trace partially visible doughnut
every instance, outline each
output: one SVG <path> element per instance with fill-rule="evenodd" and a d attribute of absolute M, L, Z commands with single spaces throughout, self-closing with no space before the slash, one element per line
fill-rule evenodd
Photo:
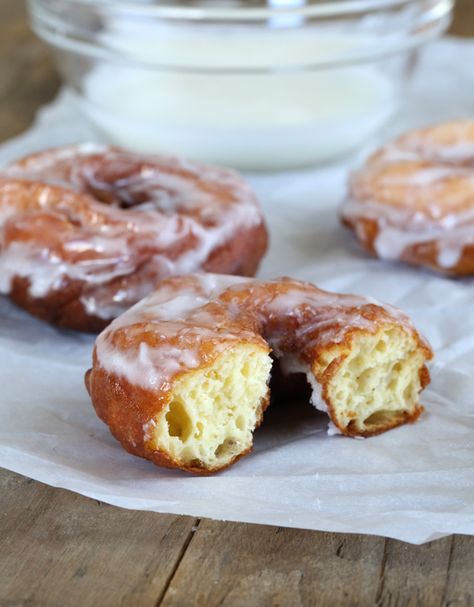
<path fill-rule="evenodd" d="M 451 275 L 468 275 L 474 273 L 474 122 L 466 120 L 449 123 L 409 132 L 372 155 L 362 169 L 352 175 L 349 185 L 349 195 L 342 207 L 341 216 L 343 223 L 354 231 L 361 244 L 371 253 L 383 259 L 399 260 Z"/>
<path fill-rule="evenodd" d="M 417 419 L 423 409 L 419 402 L 419 393 L 430 381 L 425 363 L 433 356 L 430 347 L 400 311 L 365 297 L 327 293 L 310 284 L 283 278 L 268 282 L 221 275 L 196 274 L 164 280 L 157 290 L 116 320 L 97 337 L 92 366 L 86 376 L 86 385 L 97 413 L 126 450 L 162 466 L 179 468 L 198 473 L 210 473 L 227 467 L 251 450 L 253 431 L 260 423 L 269 401 L 269 382 L 272 363 L 270 352 L 277 357 L 289 373 L 305 373 L 312 388 L 312 401 L 315 407 L 326 412 L 339 433 L 351 436 L 370 436 Z"/>
<path fill-rule="evenodd" d="M 181 273 L 200 270 L 253 276 L 266 249 L 267 235 L 260 209 L 254 194 L 241 177 L 228 170 L 162 156 L 143 156 L 96 144 L 81 144 L 38 153 L 12 164 L 0 173 L 0 291 L 34 315 L 64 327 L 88 331 L 100 330 L 114 318 L 150 292 L 162 278 Z"/>

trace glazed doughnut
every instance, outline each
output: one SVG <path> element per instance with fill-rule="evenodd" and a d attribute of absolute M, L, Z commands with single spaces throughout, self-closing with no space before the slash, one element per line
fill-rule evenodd
<path fill-rule="evenodd" d="M 370 157 L 365 167 L 350 178 L 349 195 L 342 208 L 341 216 L 343 223 L 354 230 L 359 240 L 368 251 L 383 259 L 398 260 L 432 269 L 449 275 L 468 275 L 474 273 L 474 121 L 458 121 L 409 132 Z"/>
<path fill-rule="evenodd" d="M 55 149 L 30 156 L 11 165 L 0 173 L 0 291 L 34 315 L 61 326 L 86 331 L 96 331 L 105 327 L 111 320 L 153 290 L 160 280 L 171 275 L 200 270 L 253 276 L 266 249 L 267 235 L 260 208 L 250 187 L 234 172 L 174 158 L 138 155 L 94 143 Z"/>
<path fill-rule="evenodd" d="M 305 373 L 312 388 L 312 405 L 328 414 L 335 431 L 352 436 L 369 436 L 417 419 L 422 410 L 418 394 L 430 381 L 425 363 L 433 356 L 430 347 L 400 311 L 365 297 L 332 294 L 307 283 L 284 278 L 268 282 L 223 275 L 195 274 L 164 280 L 158 289 L 108 326 L 97 338 L 93 356 L 93 365 L 86 375 L 86 385 L 97 413 L 126 450 L 162 466 L 179 468 L 197 473 L 211 473 L 227 467 L 251 450 L 253 431 L 260 423 L 269 401 L 269 383 L 273 353 L 290 373 Z"/>

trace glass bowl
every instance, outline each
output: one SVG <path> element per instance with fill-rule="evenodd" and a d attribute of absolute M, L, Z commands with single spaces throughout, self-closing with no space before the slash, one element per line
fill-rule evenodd
<path fill-rule="evenodd" d="M 277 170 L 313 165 L 344 155 L 370 140 L 391 119 L 406 99 L 406 88 L 420 47 L 442 33 L 449 25 L 454 0 L 316 0 L 220 1 L 159 2 L 148 0 L 29 0 L 32 27 L 54 50 L 59 70 L 83 111 L 110 142 L 136 151 L 170 153 L 249 170 Z"/>

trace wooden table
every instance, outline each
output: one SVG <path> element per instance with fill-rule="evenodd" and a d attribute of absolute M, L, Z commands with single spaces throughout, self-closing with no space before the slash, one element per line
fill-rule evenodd
<path fill-rule="evenodd" d="M 458 607 L 474 605 L 474 538 L 455 536 L 418 547 L 379 537 L 336 534 L 195 519 L 187 517 L 122 510 L 63 490 L 59 490 L 6 471 L 0 471 L 0 607 L 133 606 L 259 606 L 346 605 L 421 606 L 441 605 Z M 53 97 L 58 87 L 58 81 L 45 48 L 28 30 L 23 5 L 19 0 L 0 0 L 0 140 L 10 137 L 27 127 L 38 107 Z M 462 35 L 474 35 L 474 0 L 460 0 L 452 32 Z"/>

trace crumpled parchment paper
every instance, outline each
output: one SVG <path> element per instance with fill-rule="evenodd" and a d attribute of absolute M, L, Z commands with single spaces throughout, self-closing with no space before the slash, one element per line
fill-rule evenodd
<path fill-rule="evenodd" d="M 162 470 L 125 452 L 93 412 L 82 378 L 90 362 L 93 337 L 58 330 L 34 319 L 0 297 L 0 465 L 43 482 L 127 508 L 331 531 L 379 534 L 419 544 L 452 533 L 474 534 L 474 280 L 452 280 L 414 269 L 368 258 L 338 223 L 335 210 L 344 193 L 347 171 L 358 160 L 353 158 L 342 163 L 311 171 L 250 177 L 265 209 L 272 238 L 271 248 L 259 274 L 264 278 L 285 274 L 313 281 L 329 290 L 368 294 L 403 308 L 432 343 L 437 355 L 432 368 L 432 384 L 422 397 L 427 410 L 418 423 L 370 439 L 357 440 L 327 435 L 327 418 L 310 407 L 288 403 L 269 412 L 263 427 L 256 432 L 254 453 L 220 475 L 199 479 L 176 471 Z M 406 111 L 391 127 L 393 133 L 412 126 L 455 117 L 474 116 L 474 43 L 446 39 L 432 45 L 423 54 Z M 53 104 L 41 112 L 35 125 L 26 134 L 0 147 L 0 163 L 42 147 L 99 138 L 79 114 L 69 94 L 63 92 Z"/>

